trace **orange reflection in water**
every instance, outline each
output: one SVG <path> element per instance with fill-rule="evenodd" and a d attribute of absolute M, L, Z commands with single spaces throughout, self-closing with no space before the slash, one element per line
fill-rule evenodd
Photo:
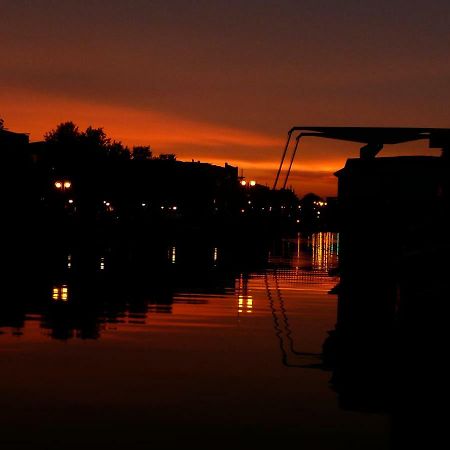
<path fill-rule="evenodd" d="M 236 288 L 236 293 L 238 300 L 238 314 L 243 312 L 248 313 L 253 313 L 253 295 L 249 294 L 248 285 L 248 277 L 244 277 L 242 273 L 238 280 Z"/>
<path fill-rule="evenodd" d="M 59 285 L 61 286 L 57 286 L 53 287 L 52 292 L 52 300 L 59 302 L 67 302 L 69 297 L 69 293 L 67 285 Z"/>
<path fill-rule="evenodd" d="M 312 266 L 314 270 L 329 270 L 337 257 L 339 249 L 339 234 L 328 232 L 320 232 L 312 235 Z"/>

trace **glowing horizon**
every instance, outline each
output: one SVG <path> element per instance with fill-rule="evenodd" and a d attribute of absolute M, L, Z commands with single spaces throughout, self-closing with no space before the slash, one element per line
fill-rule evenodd
<path fill-rule="evenodd" d="M 154 154 L 174 152 L 179 160 L 198 160 L 222 166 L 226 162 L 245 171 L 244 175 L 248 178 L 256 179 L 258 183 L 272 185 L 279 164 L 279 160 L 285 141 L 285 136 L 278 137 L 246 130 L 186 119 L 179 116 L 118 105 L 105 104 L 47 95 L 39 92 L 14 89 L 8 91 L 0 93 L 0 102 L 10 105 L 5 116 L 5 126 L 13 131 L 29 133 L 31 142 L 43 140 L 45 133 L 53 129 L 60 123 L 71 120 L 83 130 L 88 126 L 103 127 L 108 136 L 130 147 L 137 145 L 150 145 Z M 302 170 L 311 186 L 317 185 L 316 190 L 319 195 L 333 195 L 333 178 L 328 177 L 328 183 L 323 183 L 323 175 L 330 175 L 339 168 L 339 158 L 333 165 L 329 159 L 322 161 L 310 158 L 302 161 Z M 294 170 L 291 176 L 289 185 L 298 191 L 296 184 L 300 175 Z M 259 160 L 254 158 L 257 151 L 263 155 Z M 304 193 L 315 189 L 299 189 Z M 317 184 L 313 181 L 314 175 L 318 175 Z"/>
<path fill-rule="evenodd" d="M 33 141 L 62 122 L 70 119 L 81 127 L 103 127 L 109 136 L 128 145 L 150 145 L 156 153 L 175 153 L 179 159 L 227 162 L 241 167 L 249 176 L 269 185 L 273 183 L 287 132 L 293 126 L 306 123 L 327 126 L 381 126 L 448 127 L 450 120 L 449 99 L 448 19 L 450 3 L 436 0 L 412 7 L 406 0 L 381 1 L 373 5 L 352 1 L 344 6 L 329 2 L 307 2 L 302 6 L 291 0 L 262 2 L 246 1 L 184 2 L 180 0 L 123 2 L 110 0 L 106 9 L 103 1 L 92 0 L 87 9 L 83 2 L 42 0 L 34 2 L 4 2 L 0 19 L 2 54 L 0 61 L 0 115 L 11 130 L 29 132 Z M 291 181 L 297 193 L 314 191 L 321 195 L 334 194 L 337 188 L 332 173 L 344 165 L 346 158 L 358 155 L 358 145 L 305 139 L 294 164 Z M 407 150 L 416 151 L 420 146 L 412 143 Z"/>

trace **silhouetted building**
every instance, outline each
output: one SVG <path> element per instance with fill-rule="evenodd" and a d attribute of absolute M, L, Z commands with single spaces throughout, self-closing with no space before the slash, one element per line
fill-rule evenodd
<path fill-rule="evenodd" d="M 176 232 L 189 233 L 196 230 L 202 233 L 213 233 L 217 231 L 238 231 L 241 235 L 248 231 L 264 235 L 275 229 L 281 229 L 287 224 L 292 228 L 298 218 L 298 200 L 293 191 L 286 189 L 274 190 L 250 180 L 247 186 L 238 175 L 238 168 L 230 165 L 218 166 L 198 161 L 186 162 L 176 160 L 175 155 L 169 154 L 154 158 L 150 156 L 130 159 L 129 153 L 122 151 L 122 156 L 128 154 L 128 158 L 122 157 L 96 141 L 92 142 L 83 135 L 74 135 L 70 139 L 32 143 L 28 145 L 28 136 L 4 131 L 6 138 L 22 143 L 12 149 L 8 170 L 12 185 L 17 186 L 11 197 L 10 216 L 17 217 L 18 221 L 33 220 L 36 235 L 65 236 L 72 234 L 81 236 L 100 231 L 102 237 L 117 235 L 138 237 L 153 230 L 157 234 Z"/>
<path fill-rule="evenodd" d="M 324 345 L 324 361 L 333 368 L 332 384 L 339 394 L 341 406 L 352 410 L 393 411 L 396 422 L 401 423 L 400 441 L 404 440 L 412 422 L 415 427 L 424 425 L 424 412 L 429 408 L 430 398 L 416 393 L 430 389 L 425 379 L 430 367 L 411 369 L 411 364 L 418 354 L 428 352 L 431 347 L 442 348 L 444 329 L 442 315 L 448 291 L 448 280 L 450 241 L 448 236 L 450 203 L 450 165 L 444 150 L 442 157 L 421 156 L 387 157 L 376 158 L 362 152 L 360 159 L 349 159 L 344 168 L 335 173 L 338 178 L 338 207 L 340 215 L 340 284 L 336 289 L 338 296 L 338 310 L 336 327 Z M 396 130 L 380 131 L 379 142 L 383 142 L 383 132 L 392 143 L 396 143 Z M 405 131 L 401 129 L 398 135 L 399 142 L 418 139 L 416 134 L 402 136 Z M 377 132 L 369 130 L 367 136 L 377 142 Z M 360 137 L 350 131 L 349 137 L 363 140 L 366 135 Z"/>
<path fill-rule="evenodd" d="M 418 252 L 422 247 L 432 248 L 441 245 L 444 235 L 440 236 L 438 241 L 432 236 L 438 236 L 448 219 L 449 199 L 448 183 L 449 167 L 448 162 L 440 157 L 407 156 L 400 157 L 365 159 L 349 159 L 344 168 L 337 172 L 338 182 L 339 207 L 342 220 L 341 224 L 343 253 L 346 267 L 351 267 L 352 274 L 356 270 L 392 270 L 392 265 L 410 251 Z M 360 263 L 370 258 L 370 266 Z"/>
<path fill-rule="evenodd" d="M 14 132 L 4 129 L 0 129 L 0 147 L 16 147 L 26 145 L 29 143 L 29 137 L 27 134 Z"/>

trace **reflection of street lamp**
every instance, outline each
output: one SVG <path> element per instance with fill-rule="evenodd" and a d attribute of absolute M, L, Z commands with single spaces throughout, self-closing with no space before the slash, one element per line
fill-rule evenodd
<path fill-rule="evenodd" d="M 67 302 L 68 300 L 68 289 L 67 285 L 59 285 L 61 286 L 57 286 L 53 287 L 52 292 L 52 298 L 54 301 Z"/>

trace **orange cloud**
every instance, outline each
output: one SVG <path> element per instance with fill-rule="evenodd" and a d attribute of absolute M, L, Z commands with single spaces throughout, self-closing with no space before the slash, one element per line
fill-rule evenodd
<path fill-rule="evenodd" d="M 266 147 L 280 148 L 282 139 L 265 134 L 185 119 L 179 116 L 161 113 L 156 111 L 97 103 L 56 96 L 49 96 L 41 93 L 18 90 L 9 90 L 0 93 L 0 101 L 4 106 L 2 112 L 9 128 L 17 130 L 26 130 L 31 133 L 32 140 L 41 140 L 44 134 L 59 123 L 70 119 L 83 128 L 89 125 L 104 127 L 107 134 L 128 145 L 150 144 L 163 150 L 179 144 L 215 147 L 229 146 Z"/>

